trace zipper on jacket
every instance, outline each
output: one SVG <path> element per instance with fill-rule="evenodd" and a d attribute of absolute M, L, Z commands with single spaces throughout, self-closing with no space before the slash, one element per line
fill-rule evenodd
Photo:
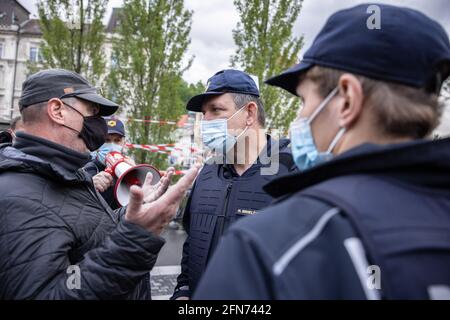
<path fill-rule="evenodd" d="M 95 190 L 95 186 L 93 185 L 92 178 L 90 182 L 86 177 L 87 174 L 84 168 L 82 168 L 77 171 L 77 176 L 80 176 L 80 180 L 81 179 L 85 182 L 84 186 L 85 185 L 89 192 L 98 202 L 105 210 L 110 217 L 113 221 L 113 222 L 117 224 L 118 222 L 118 218 L 117 220 L 112 212 L 112 210 L 99 193 Z M 106 203 L 106 207 L 104 203 Z"/>
<path fill-rule="evenodd" d="M 84 168 L 81 168 L 76 171 L 76 176 L 81 182 L 85 182 L 87 181 L 86 174 L 86 170 L 85 172 Z"/>
<path fill-rule="evenodd" d="M 232 186 L 232 183 L 229 183 L 227 186 L 224 204 L 222 212 L 222 215 L 219 216 L 219 218 L 222 218 L 222 224 L 219 225 L 218 236 L 219 237 L 221 237 L 223 234 L 225 230 L 225 226 L 228 216 L 228 211 L 229 197 Z"/>
<path fill-rule="evenodd" d="M 105 210 L 109 216 L 110 216 L 114 223 L 118 223 L 118 221 L 111 212 L 112 209 L 109 208 L 109 209 L 105 207 L 105 206 L 102 202 L 102 200 L 105 201 L 105 200 L 99 198 L 102 195 L 97 195 L 97 193 L 94 189 L 93 191 L 89 185 L 86 185 L 86 187 L 92 196 L 96 199 L 103 209 L 105 209 Z"/>

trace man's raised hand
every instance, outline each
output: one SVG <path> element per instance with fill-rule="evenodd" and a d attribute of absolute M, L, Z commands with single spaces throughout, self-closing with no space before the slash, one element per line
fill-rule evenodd
<path fill-rule="evenodd" d="M 192 184 L 198 173 L 200 166 L 197 165 L 186 172 L 186 174 L 174 185 L 168 188 L 167 192 L 155 200 L 149 203 L 143 203 L 144 197 L 143 188 L 136 186 L 132 186 L 130 189 L 130 199 L 125 216 L 125 219 L 130 222 L 139 225 L 149 231 L 159 235 L 167 224 L 173 219 L 182 200 L 186 192 Z"/>
<path fill-rule="evenodd" d="M 171 167 L 166 170 L 166 172 L 158 182 L 154 185 L 150 184 L 152 183 L 153 175 L 149 172 L 146 177 L 144 183 L 142 187 L 144 195 L 144 200 L 143 198 L 144 203 L 149 203 L 156 200 L 164 194 L 170 185 L 171 179 L 174 173 L 174 168 Z"/>

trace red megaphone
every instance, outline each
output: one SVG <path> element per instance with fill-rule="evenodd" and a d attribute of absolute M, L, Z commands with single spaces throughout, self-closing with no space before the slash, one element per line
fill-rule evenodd
<path fill-rule="evenodd" d="M 129 190 L 132 185 L 142 186 L 145 180 L 146 175 L 150 172 L 153 176 L 151 184 L 154 185 L 161 179 L 161 175 L 156 168 L 148 164 L 144 164 L 133 166 L 126 162 L 126 157 L 121 154 L 121 153 L 113 151 L 106 155 L 105 160 L 106 167 L 105 171 L 116 177 L 118 179 L 114 188 L 114 195 L 117 201 L 122 206 L 129 204 L 130 192 Z"/>

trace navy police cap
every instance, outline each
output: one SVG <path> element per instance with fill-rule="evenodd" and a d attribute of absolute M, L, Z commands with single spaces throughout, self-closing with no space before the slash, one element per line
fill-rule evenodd
<path fill-rule="evenodd" d="M 204 100 L 212 96 L 221 95 L 225 93 L 238 93 L 251 95 L 259 97 L 260 94 L 256 83 L 250 75 L 242 71 L 231 69 L 226 69 L 218 72 L 208 80 L 206 91 L 202 94 L 192 97 L 188 102 L 186 106 L 187 110 L 200 112 Z"/>
<path fill-rule="evenodd" d="M 114 117 L 104 117 L 104 119 L 107 125 L 108 130 L 107 133 L 110 134 L 117 134 L 123 137 L 125 136 L 125 129 L 124 125 L 122 121 Z"/>

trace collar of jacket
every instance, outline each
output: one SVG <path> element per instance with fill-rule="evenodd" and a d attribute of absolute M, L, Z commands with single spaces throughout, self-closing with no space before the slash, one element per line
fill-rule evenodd
<path fill-rule="evenodd" d="M 450 138 L 438 140 L 420 140 L 397 144 L 385 145 L 365 144 L 354 148 L 336 157 L 330 161 L 317 166 L 303 172 L 292 174 L 273 180 L 265 186 L 264 190 L 274 197 L 278 197 L 299 191 L 316 184 L 337 177 L 358 174 L 366 174 L 386 176 L 409 183 L 432 188 L 450 188 Z"/>
<path fill-rule="evenodd" d="M 276 151 L 273 154 L 285 152 L 291 153 L 289 146 L 291 140 L 283 138 L 279 140 L 273 139 L 270 135 L 266 135 L 267 140 L 266 144 L 259 155 L 256 161 L 244 174 L 246 176 L 255 174 L 261 167 L 266 167 L 270 166 L 269 159 L 262 159 L 265 161 L 261 161 L 261 157 L 262 158 L 272 157 L 272 150 Z M 219 166 L 218 170 L 223 170 L 223 172 L 230 172 L 231 176 L 239 177 L 235 170 L 233 164 L 224 164 Z"/>
<path fill-rule="evenodd" d="M 33 171 L 51 178 L 57 180 L 61 179 L 70 182 L 77 182 L 86 181 L 86 174 L 82 168 L 89 160 L 89 153 L 80 153 L 68 148 L 45 139 L 18 131 L 16 141 L 12 147 L 7 146 L 1 150 L 2 159 L 0 159 L 0 171 L 8 170 L 25 171 Z"/>

